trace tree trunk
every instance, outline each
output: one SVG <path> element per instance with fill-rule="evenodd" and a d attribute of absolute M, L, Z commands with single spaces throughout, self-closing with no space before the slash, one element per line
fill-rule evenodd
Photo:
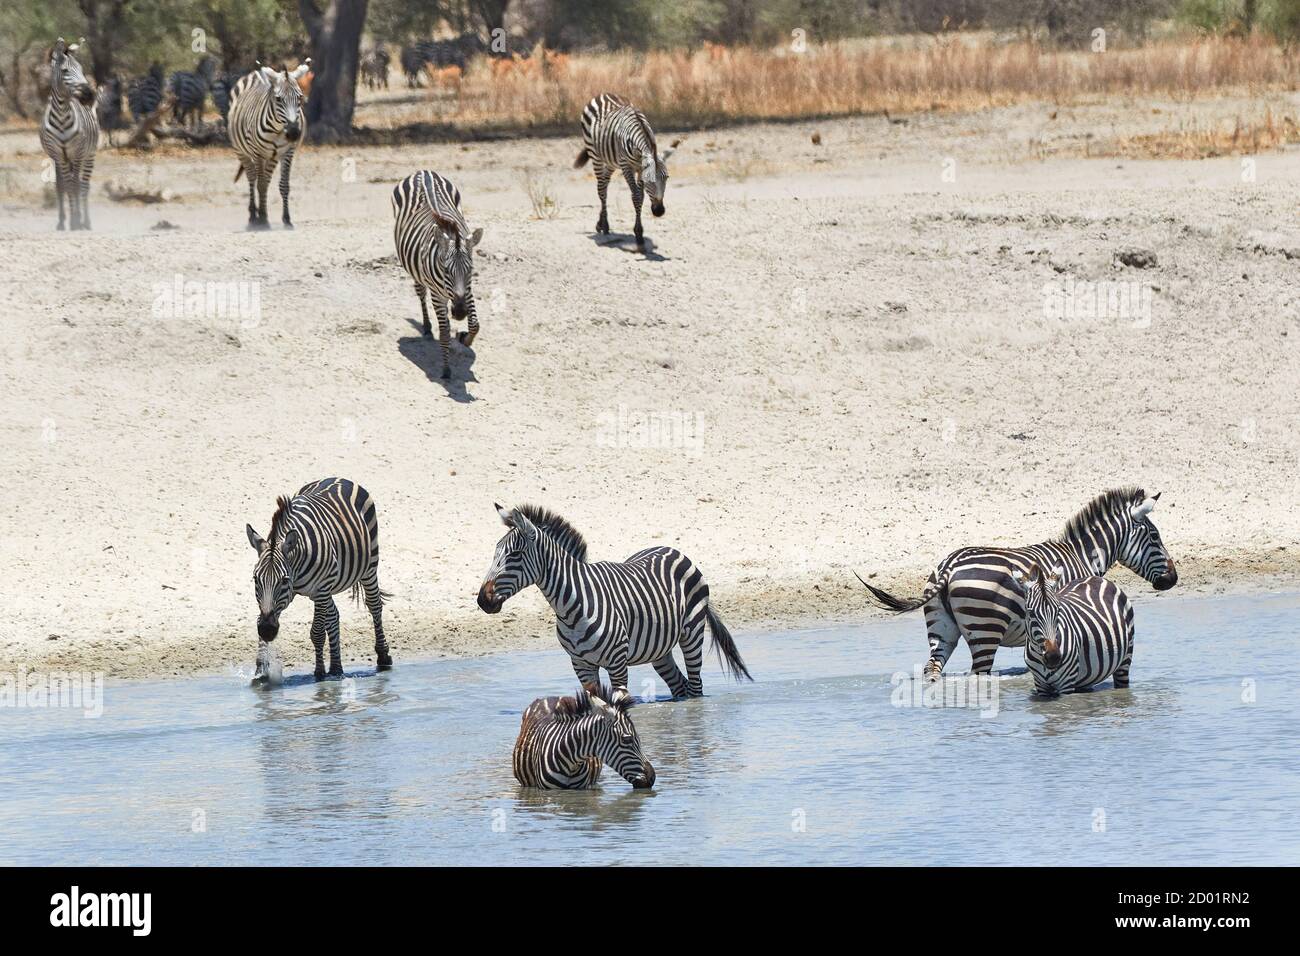
<path fill-rule="evenodd" d="M 87 41 L 91 54 L 92 73 L 98 87 L 107 84 L 114 76 L 115 46 L 121 43 L 126 10 L 131 0 L 78 0 L 78 5 L 87 21 Z"/>
<path fill-rule="evenodd" d="M 367 13 L 368 0 L 330 0 L 323 13 L 313 0 L 298 0 L 299 11 L 311 42 L 313 81 L 306 112 L 310 138 L 316 142 L 333 143 L 345 140 L 351 135 L 360 53 L 360 43 Z"/>
<path fill-rule="evenodd" d="M 487 40 L 490 44 L 498 36 L 505 37 L 505 16 L 511 0 L 474 0 L 473 6 L 479 18 L 482 22 L 487 32 Z"/>

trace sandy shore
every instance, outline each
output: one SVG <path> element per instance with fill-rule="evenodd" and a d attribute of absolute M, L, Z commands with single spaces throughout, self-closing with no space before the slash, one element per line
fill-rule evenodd
<path fill-rule="evenodd" d="M 653 543 L 677 545 L 703 566 L 733 631 L 873 616 L 850 570 L 913 594 L 937 559 L 960 544 L 1040 541 L 1099 490 L 1126 482 L 1164 492 L 1156 517 L 1182 574 L 1178 590 L 1156 597 L 1125 571 L 1115 577 L 1142 598 L 1300 587 L 1297 275 L 1300 154 L 1260 155 L 1247 178 L 1240 158 L 1175 162 L 1085 158 L 1090 134 L 1120 135 L 1247 107 L 1221 101 L 1194 106 L 1093 105 L 1048 120 L 1049 106 L 975 114 L 758 126 L 688 134 L 673 162 L 665 219 L 647 221 L 653 254 L 592 241 L 596 193 L 589 173 L 570 170 L 577 138 L 301 152 L 294 169 L 295 232 L 243 233 L 245 192 L 228 151 L 137 156 L 105 149 L 96 168 L 92 234 L 54 234 L 54 212 L 40 208 L 40 151 L 33 132 L 0 134 L 0 284 L 4 290 L 0 478 L 10 503 L 0 539 L 0 669 L 78 666 L 125 678 L 211 671 L 252 664 L 255 613 L 245 521 L 265 533 L 276 496 L 331 473 L 361 481 L 379 501 L 388 635 L 396 658 L 553 645 L 551 617 L 535 590 L 488 618 L 473 599 L 501 529 L 492 503 L 544 502 L 585 531 L 595 558 L 619 558 Z M 424 166 L 445 172 L 461 187 L 470 224 L 486 229 L 475 282 L 483 328 L 474 356 L 459 353 L 450 386 L 437 380 L 437 350 L 418 338 L 418 303 L 393 257 L 389 191 L 399 177 Z M 1125 316 L 1045 315 L 1044 299 L 1101 280 L 1148 306 Z M 244 305 L 188 311 L 167 298 L 179 282 L 243 282 Z M 310 667 L 309 604 L 299 601 L 285 615 L 280 647 L 289 666 Z M 353 662 L 370 659 L 372 638 L 366 612 L 342 602 L 344 649 Z M 176 194 L 160 206 L 113 204 L 101 192 L 108 179 Z M 525 187 L 530 177 L 559 201 L 555 218 L 534 219 Z M 613 228 L 631 233 L 627 190 L 611 187 Z M 1116 264 L 1127 248 L 1155 253 L 1151 269 Z"/>

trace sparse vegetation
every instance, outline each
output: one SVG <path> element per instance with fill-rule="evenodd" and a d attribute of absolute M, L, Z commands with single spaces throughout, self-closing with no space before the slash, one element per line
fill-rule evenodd
<path fill-rule="evenodd" d="M 524 179 L 525 190 L 531 205 L 534 219 L 553 219 L 558 216 L 560 209 L 560 204 L 554 193 L 551 182 L 547 178 L 540 176 L 533 170 L 527 170 Z"/>

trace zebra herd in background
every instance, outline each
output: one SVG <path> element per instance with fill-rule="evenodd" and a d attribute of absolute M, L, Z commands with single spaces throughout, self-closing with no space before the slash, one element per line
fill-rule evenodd
<path fill-rule="evenodd" d="M 154 114 L 167 96 L 172 97 L 172 121 L 183 126 L 197 126 L 202 124 L 208 97 L 223 122 L 227 119 L 233 87 L 250 70 L 219 71 L 214 57 L 205 55 L 197 63 L 194 70 L 173 72 L 170 76 L 166 75 L 161 64 L 153 63 L 147 72 L 130 80 L 125 86 L 120 77 L 112 77 L 100 90 L 97 109 L 101 125 L 105 129 L 120 129 L 127 125 L 122 105 L 123 91 L 132 120 L 137 124 Z"/>

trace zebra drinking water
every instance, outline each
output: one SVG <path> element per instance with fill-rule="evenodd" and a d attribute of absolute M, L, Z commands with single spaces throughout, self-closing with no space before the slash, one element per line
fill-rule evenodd
<path fill-rule="evenodd" d="M 1064 585 L 1107 572 L 1118 563 L 1149 581 L 1157 591 L 1170 589 L 1178 582 L 1175 567 L 1150 516 L 1160 494 L 1148 497 L 1140 488 L 1128 487 L 1110 490 L 1098 496 L 1075 515 L 1058 538 L 1017 549 L 971 547 L 957 550 L 944 559 L 932 574 L 921 597 L 903 600 L 863 582 L 881 608 L 900 613 L 924 607 L 930 656 L 924 670 L 928 678 L 937 678 L 962 636 L 971 650 L 973 674 L 989 674 L 998 646 L 1021 646 L 1025 643 L 1023 590 L 1012 572 L 1026 573 L 1032 562 L 1060 569 Z"/>
<path fill-rule="evenodd" d="M 96 112 L 96 94 L 73 53 L 79 49 L 77 43 L 69 46 L 61 36 L 49 51 L 50 91 L 39 134 L 41 145 L 54 166 L 59 211 L 58 230 L 65 230 L 65 195 L 68 201 L 71 230 L 90 229 L 88 194 L 98 145 L 99 127 Z"/>
<path fill-rule="evenodd" d="M 596 229 L 602 236 L 610 233 L 607 211 L 607 188 L 614 170 L 621 169 L 630 189 L 635 210 L 634 233 L 638 247 L 645 247 L 641 215 L 644 194 L 650 194 L 652 214 L 657 218 L 665 215 L 664 198 L 668 177 L 666 162 L 675 150 L 671 147 L 658 154 L 653 131 L 644 114 L 617 95 L 606 93 L 594 97 L 585 108 L 581 118 L 583 145 L 574 163 L 574 168 L 582 168 L 590 158 L 597 180 L 597 189 L 601 207 Z"/>
<path fill-rule="evenodd" d="M 628 713 L 633 699 L 626 690 L 602 691 L 594 683 L 579 690 L 575 697 L 538 698 L 525 711 L 512 757 L 513 773 L 522 786 L 544 789 L 588 789 L 594 787 L 606 763 L 636 789 L 647 789 L 653 786 L 656 776 L 653 766 L 644 756 L 638 735 Z"/>
<path fill-rule="evenodd" d="M 1039 694 L 1054 696 L 1065 692 L 1084 690 L 1113 676 L 1114 688 L 1127 688 L 1134 643 L 1134 612 L 1124 591 L 1100 576 L 1090 576 L 1063 586 L 1059 572 L 1045 572 L 1033 563 L 1026 574 L 1014 569 L 1012 575 L 1023 590 L 1027 636 L 1025 659 Z"/>
<path fill-rule="evenodd" d="M 472 290 L 473 252 L 482 238 L 482 228 L 470 232 L 460 208 L 460 193 L 451 182 L 439 174 L 426 170 L 408 176 L 395 187 L 392 198 L 394 217 L 394 239 L 399 260 L 412 279 L 422 310 L 424 336 L 433 335 L 426 302 L 426 290 L 430 293 L 438 320 L 442 362 L 442 379 L 450 378 L 450 327 L 447 310 L 458 320 L 468 320 L 468 331 L 457 332 L 457 341 L 468 349 L 480 331 Z"/>
<path fill-rule="evenodd" d="M 297 594 L 306 596 L 316 604 L 310 635 L 315 649 L 315 678 L 321 681 L 326 675 L 323 657 L 324 642 L 328 637 L 330 657 L 329 676 L 343 676 L 339 637 L 339 615 L 332 596 L 350 589 L 355 600 L 362 591 L 373 621 L 378 670 L 393 666 L 382 625 L 383 594 L 376 579 L 379 554 L 376 507 L 367 490 L 346 479 L 329 478 L 304 485 L 292 498 L 280 497 L 265 540 L 249 524 L 246 529 L 248 539 L 258 556 L 253 578 L 259 611 L 257 627 L 260 642 L 272 642 L 278 634 L 280 615 Z"/>
<path fill-rule="evenodd" d="M 588 562 L 586 541 L 566 520 L 540 507 L 527 505 L 508 511 L 497 505 L 498 515 L 509 530 L 497 544 L 493 561 L 478 594 L 478 604 L 486 613 L 496 614 L 511 596 L 536 583 L 557 615 L 557 636 L 582 685 L 597 682 L 600 667 L 606 668 L 615 689 L 627 687 L 629 665 L 651 663 L 674 698 L 703 696 L 701 672 L 706 623 L 724 669 L 735 679 L 752 679 L 739 654 L 732 637 L 711 604 L 703 574 L 686 555 L 672 548 L 660 547 L 639 551 L 624 562 Z M 673 647 L 680 644 L 688 675 L 684 677 L 673 659 Z"/>
<path fill-rule="evenodd" d="M 280 192 L 282 199 L 282 222 L 285 228 L 293 228 L 289 211 L 290 174 L 294 153 L 304 134 L 305 118 L 301 110 L 303 94 L 297 82 L 310 70 L 309 59 L 292 71 L 262 67 L 242 77 L 232 89 L 228 121 L 228 136 L 240 160 L 240 166 L 234 178 L 236 183 L 242 174 L 247 176 L 249 188 L 249 230 L 269 228 L 266 205 L 267 189 L 278 162 L 280 166 Z"/>

